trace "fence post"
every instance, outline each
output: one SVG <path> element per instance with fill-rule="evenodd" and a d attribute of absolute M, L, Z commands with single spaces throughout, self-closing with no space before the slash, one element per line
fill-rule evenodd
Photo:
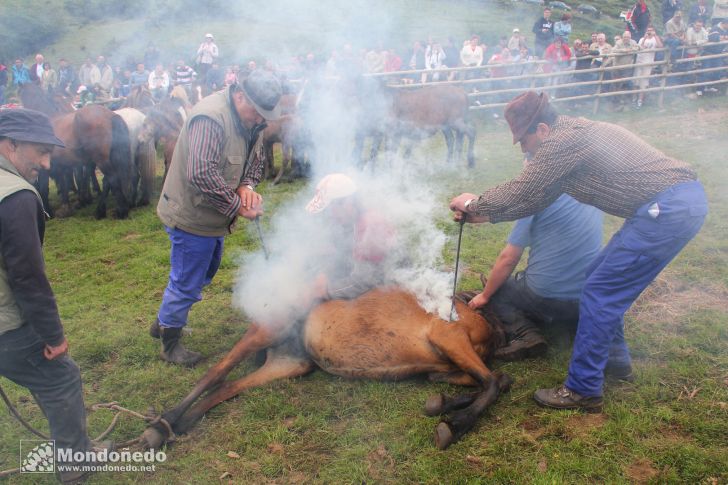
<path fill-rule="evenodd" d="M 597 85 L 597 92 L 595 93 L 595 97 L 593 110 L 593 114 L 596 115 L 598 111 L 600 98 L 599 95 L 602 89 L 602 83 L 604 76 L 605 70 L 604 64 L 604 60 L 600 66 L 599 82 Z"/>
<path fill-rule="evenodd" d="M 671 51 L 669 48 L 665 50 L 664 64 L 662 68 L 662 76 L 660 84 L 661 89 L 658 100 L 658 106 L 661 110 L 663 108 L 664 100 L 664 96 L 667 78 L 671 57 Z"/>

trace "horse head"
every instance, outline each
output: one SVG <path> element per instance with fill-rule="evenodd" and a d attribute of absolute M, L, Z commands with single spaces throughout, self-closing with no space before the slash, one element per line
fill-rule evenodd
<path fill-rule="evenodd" d="M 71 112 L 75 110 L 69 99 L 59 92 L 47 92 L 37 85 L 32 83 L 28 83 L 20 86 L 18 92 L 23 107 L 41 112 L 51 117 Z"/>

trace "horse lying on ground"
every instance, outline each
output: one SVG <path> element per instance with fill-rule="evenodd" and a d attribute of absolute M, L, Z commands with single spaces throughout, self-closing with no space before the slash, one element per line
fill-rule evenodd
<path fill-rule="evenodd" d="M 477 387 L 477 391 L 449 398 L 439 395 L 429 398 L 424 409 L 429 416 L 447 414 L 436 427 L 435 444 L 442 450 L 459 439 L 473 427 L 479 417 L 512 383 L 506 375 L 490 372 L 483 360 L 504 341 L 499 325 L 494 325 L 459 301 L 455 303 L 460 319 L 449 323 L 423 310 L 411 294 L 396 288 L 379 288 L 366 293 L 353 300 L 334 300 L 323 303 L 311 311 L 303 323 L 272 326 L 252 324 L 244 336 L 220 362 L 211 368 L 188 395 L 176 407 L 163 413 L 162 417 L 170 427 L 157 423 L 144 431 L 145 446 L 156 449 L 174 433 L 185 433 L 211 408 L 251 388 L 263 385 L 277 379 L 303 376 L 318 367 L 332 374 L 350 378 L 365 378 L 381 380 L 398 380 L 425 374 L 430 380 Z M 267 350 L 265 364 L 250 374 L 237 380 L 225 382 L 225 378 L 241 360 L 262 350 Z M 199 397 L 207 392 L 206 396 L 195 404 Z"/>

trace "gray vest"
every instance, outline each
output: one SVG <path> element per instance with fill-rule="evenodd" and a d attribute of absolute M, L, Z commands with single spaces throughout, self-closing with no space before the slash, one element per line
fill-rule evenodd
<path fill-rule="evenodd" d="M 238 122 L 232 117 L 237 116 L 230 101 L 230 88 L 223 91 L 215 93 L 203 99 L 194 107 L 179 136 L 157 208 L 158 216 L 166 226 L 202 236 L 214 237 L 226 235 L 232 231 L 235 217 L 228 217 L 216 210 L 210 203 L 205 200 L 201 192 L 190 184 L 187 178 L 187 173 L 189 154 L 188 131 L 191 122 L 198 116 L 206 116 L 222 126 L 224 133 L 224 143 L 218 168 L 229 188 L 237 189 L 244 174 L 249 150 L 248 141 L 239 131 L 237 126 Z"/>
<path fill-rule="evenodd" d="M 12 290 L 9 285 L 6 265 L 0 252 L 0 335 L 12 330 L 19 328 L 24 324 L 23 320 Z M 40 196 L 34 187 L 21 176 L 13 164 L 0 155 L 0 203 L 7 197 L 21 190 L 29 190 L 36 194 L 40 201 Z"/>

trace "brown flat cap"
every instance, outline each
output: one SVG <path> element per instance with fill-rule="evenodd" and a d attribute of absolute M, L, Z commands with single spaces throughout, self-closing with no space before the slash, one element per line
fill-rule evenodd
<path fill-rule="evenodd" d="M 505 109 L 504 116 L 509 125 L 513 135 L 513 144 L 518 143 L 525 134 L 533 122 L 548 104 L 548 97 L 543 93 L 538 94 L 534 91 L 528 91 L 519 95 L 509 102 Z"/>

